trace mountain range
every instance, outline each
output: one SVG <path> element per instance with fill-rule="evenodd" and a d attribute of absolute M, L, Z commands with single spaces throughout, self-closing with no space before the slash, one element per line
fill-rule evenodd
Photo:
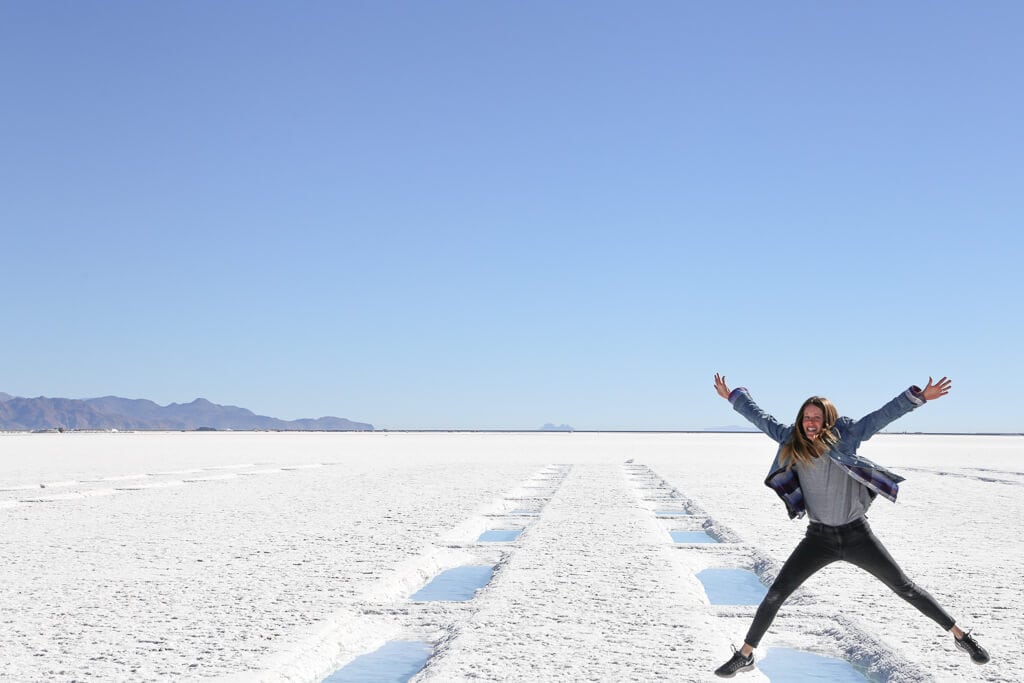
<path fill-rule="evenodd" d="M 0 392 L 0 430 L 196 430 L 201 429 L 222 430 L 364 431 L 373 429 L 373 425 L 330 416 L 313 419 L 285 420 L 256 414 L 249 410 L 235 406 L 215 404 L 201 397 L 184 404 L 174 403 L 164 406 L 146 399 L 127 399 L 114 396 L 86 399 L 49 398 L 45 397 L 28 398 L 16 397 Z"/>

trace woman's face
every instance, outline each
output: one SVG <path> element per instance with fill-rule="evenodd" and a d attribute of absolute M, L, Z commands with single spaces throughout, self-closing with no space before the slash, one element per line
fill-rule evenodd
<path fill-rule="evenodd" d="M 801 423 L 805 436 L 810 440 L 814 440 L 821 434 L 824 423 L 824 414 L 821 408 L 812 404 L 810 404 L 804 407 Z"/>

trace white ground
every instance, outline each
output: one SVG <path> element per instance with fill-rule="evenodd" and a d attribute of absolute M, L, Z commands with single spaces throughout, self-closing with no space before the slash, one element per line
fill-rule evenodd
<path fill-rule="evenodd" d="M 750 568 L 768 582 L 803 533 L 804 522 L 789 520 L 776 496 L 761 483 L 775 448 L 763 435 L 603 434 L 0 434 L 0 679 L 17 681 L 222 679 L 314 682 L 391 638 L 418 638 L 437 643 L 436 655 L 416 680 L 706 681 L 745 633 L 754 608 L 710 606 L 694 574 L 706 567 Z M 836 564 L 816 576 L 788 603 L 761 645 L 803 648 L 856 661 L 880 681 L 1024 681 L 1024 605 L 1020 577 L 1024 559 L 1024 437 L 880 436 L 863 445 L 861 452 L 906 476 L 897 505 L 877 501 L 870 514 L 874 529 L 912 578 L 930 591 L 994 656 L 989 666 L 974 666 L 939 628 L 855 568 Z M 469 563 L 498 565 L 493 582 L 468 603 L 411 603 L 407 597 L 442 569 Z M 705 528 L 729 543 L 681 546 L 672 543 L 667 531 Z M 482 544 L 474 541 L 485 528 L 527 527 L 516 543 Z M 684 506 L 694 517 L 658 519 L 653 510 Z M 512 510 L 533 508 L 538 516 L 509 515 Z M 767 680 L 756 670 L 736 680 Z"/>

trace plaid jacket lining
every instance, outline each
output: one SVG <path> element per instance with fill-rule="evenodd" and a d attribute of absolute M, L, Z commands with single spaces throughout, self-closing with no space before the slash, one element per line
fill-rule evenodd
<path fill-rule="evenodd" d="M 786 505 L 790 518 L 802 518 L 806 512 L 804 498 L 797 474 L 794 470 L 779 469 L 769 475 L 764 483 L 776 492 Z M 879 495 L 894 503 L 898 493 L 898 483 L 888 476 L 879 471 L 868 467 L 856 466 L 848 466 L 836 461 L 847 473 L 857 481 L 868 488 L 872 496 Z"/>

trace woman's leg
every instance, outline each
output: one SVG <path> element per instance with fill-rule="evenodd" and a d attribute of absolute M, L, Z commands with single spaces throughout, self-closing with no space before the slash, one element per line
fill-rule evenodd
<path fill-rule="evenodd" d="M 927 591 L 919 587 L 908 578 L 877 537 L 871 532 L 870 527 L 856 533 L 861 539 L 849 538 L 849 545 L 846 545 L 843 559 L 865 570 L 880 580 L 900 597 L 912 605 L 947 631 L 954 629 L 954 620 Z"/>
<path fill-rule="evenodd" d="M 745 655 L 758 646 L 761 639 L 774 619 L 781 606 L 796 589 L 812 575 L 827 565 L 839 559 L 835 546 L 828 538 L 808 532 L 789 557 L 759 606 L 744 642 L 741 652 Z"/>

